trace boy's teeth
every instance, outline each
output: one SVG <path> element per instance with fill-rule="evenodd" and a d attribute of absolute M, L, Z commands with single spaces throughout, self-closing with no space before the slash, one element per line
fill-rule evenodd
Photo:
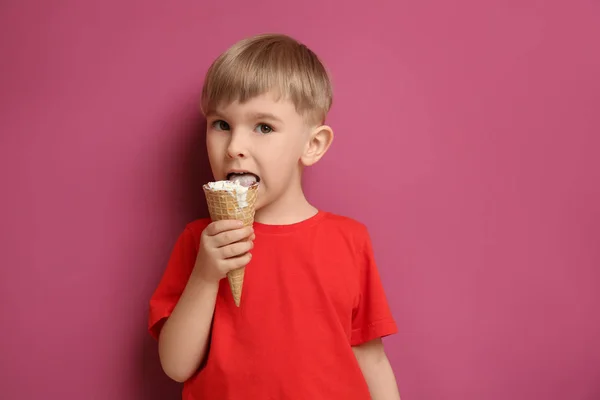
<path fill-rule="evenodd" d="M 243 174 L 230 174 L 230 180 L 244 186 L 248 187 L 254 184 L 257 180 L 255 174 L 245 173 Z"/>

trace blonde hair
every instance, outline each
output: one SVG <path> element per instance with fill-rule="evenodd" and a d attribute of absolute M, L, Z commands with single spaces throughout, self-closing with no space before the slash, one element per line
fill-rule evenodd
<path fill-rule="evenodd" d="M 262 94 L 272 91 L 280 98 L 291 100 L 299 114 L 304 116 L 311 123 L 323 123 L 332 105 L 332 88 L 328 73 L 316 54 L 305 45 L 288 36 L 280 34 L 264 34 L 244 39 L 235 44 L 217 58 L 207 72 L 201 96 L 201 110 L 206 115 L 215 111 L 218 106 L 236 101 L 242 103 Z"/>

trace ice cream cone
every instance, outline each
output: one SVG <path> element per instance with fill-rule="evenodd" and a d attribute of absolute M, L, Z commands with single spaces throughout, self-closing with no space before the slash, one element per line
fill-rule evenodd
<path fill-rule="evenodd" d="M 254 221 L 256 198 L 257 200 L 258 183 L 248 187 L 246 193 L 236 193 L 235 191 L 224 189 L 214 189 L 205 184 L 203 187 L 210 216 L 213 221 L 234 219 L 242 221 L 245 226 L 251 226 Z M 240 306 L 244 277 L 245 267 L 230 271 L 227 275 L 229 284 L 236 307 Z"/>

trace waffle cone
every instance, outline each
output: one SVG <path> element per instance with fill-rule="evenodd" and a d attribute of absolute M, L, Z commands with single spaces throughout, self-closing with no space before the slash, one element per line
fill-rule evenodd
<path fill-rule="evenodd" d="M 225 190 L 214 190 L 205 185 L 203 187 L 207 203 L 209 213 L 212 221 L 236 219 L 243 222 L 244 226 L 251 226 L 254 221 L 256 198 L 257 200 L 258 183 L 248 188 L 246 199 L 246 205 L 240 208 L 235 194 Z M 236 307 L 240 306 L 244 277 L 245 267 L 230 271 L 227 275 L 229 284 Z"/>

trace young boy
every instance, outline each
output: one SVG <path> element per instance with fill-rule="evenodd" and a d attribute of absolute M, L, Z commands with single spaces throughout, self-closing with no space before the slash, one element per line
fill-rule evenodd
<path fill-rule="evenodd" d="M 305 46 L 285 35 L 260 35 L 237 43 L 218 58 L 207 72 L 201 99 L 202 110 L 207 119 L 207 149 L 214 180 L 239 179 L 247 184 L 259 181 L 259 188 L 254 227 L 242 227 L 239 221 L 211 221 L 205 218 L 188 224 L 177 241 L 161 281 L 150 301 L 149 330 L 158 341 L 161 364 L 166 374 L 177 382 L 184 382 L 183 400 L 267 399 L 338 400 L 398 400 L 399 396 L 395 379 L 380 338 L 397 332 L 376 268 L 369 235 L 364 225 L 351 219 L 316 209 L 305 198 L 301 183 L 303 169 L 316 163 L 325 154 L 333 140 L 332 128 L 323 124 L 332 102 L 331 85 L 325 69 L 315 54 Z M 229 270 L 247 266 L 240 308 L 236 307 L 225 276 Z"/>

